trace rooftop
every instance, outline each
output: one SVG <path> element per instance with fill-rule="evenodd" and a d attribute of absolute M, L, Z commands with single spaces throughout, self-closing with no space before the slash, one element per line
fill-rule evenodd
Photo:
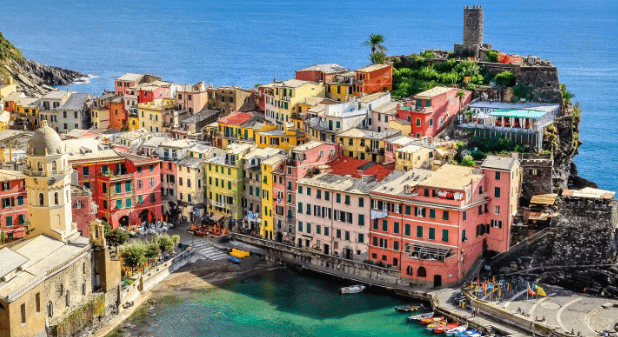
<path fill-rule="evenodd" d="M 71 95 L 71 92 L 58 90 L 53 90 L 43 96 L 43 99 L 61 99 L 66 95 Z"/>
<path fill-rule="evenodd" d="M 188 156 L 178 162 L 176 166 L 181 166 L 195 168 L 199 167 L 201 164 L 205 162 L 203 159 Z"/>
<path fill-rule="evenodd" d="M 162 147 L 169 147 L 182 149 L 189 148 L 195 145 L 196 141 L 195 140 L 185 139 L 176 139 L 178 140 L 174 140 L 161 144 Z"/>
<path fill-rule="evenodd" d="M 399 171 L 395 171 L 390 175 L 386 179 L 383 183 L 376 187 L 372 192 L 391 195 L 406 196 L 411 196 L 410 193 L 406 193 L 406 186 L 413 187 L 418 185 L 434 174 L 434 171 L 421 169 L 413 169 L 405 172 Z"/>
<path fill-rule="evenodd" d="M 567 196 L 579 198 L 598 199 L 610 199 L 614 197 L 615 193 L 614 191 L 609 191 L 587 187 L 580 190 L 564 190 L 561 196 Z"/>
<path fill-rule="evenodd" d="M 423 182 L 423 186 L 456 190 L 462 190 L 471 185 L 472 182 L 482 179 L 483 175 L 475 173 L 475 168 L 468 167 L 448 164 L 445 164 L 436 171 L 433 175 Z"/>
<path fill-rule="evenodd" d="M 500 170 L 511 171 L 513 167 L 517 162 L 517 159 L 513 158 L 514 157 L 488 155 L 482 163 L 481 167 L 488 169 L 496 169 Z"/>
<path fill-rule="evenodd" d="M 533 195 L 530 201 L 530 204 L 545 205 L 554 205 L 555 202 L 557 198 L 557 194 L 545 194 L 541 195 Z"/>
<path fill-rule="evenodd" d="M 353 177 L 360 178 L 363 176 L 375 176 L 375 181 L 380 181 L 390 174 L 394 168 L 392 165 L 388 166 L 378 164 L 374 162 L 348 157 L 340 157 L 326 164 L 329 167 L 326 172 L 338 175 L 349 175 Z"/>
<path fill-rule="evenodd" d="M 126 73 L 121 76 L 115 79 L 118 81 L 122 81 L 135 82 L 140 80 L 145 76 L 141 74 L 131 73 Z"/>
<path fill-rule="evenodd" d="M 388 67 L 393 67 L 389 64 L 370 64 L 372 65 L 365 66 L 361 68 L 356 69 L 355 71 L 358 72 L 370 72 L 382 69 Z"/>
<path fill-rule="evenodd" d="M 9 170 L 0 170 L 0 181 L 5 182 L 5 181 L 18 180 L 24 179 L 24 177 L 23 173 L 19 171 Z M 4 261 L 1 259 L 0 257 L 0 261 Z"/>
<path fill-rule="evenodd" d="M 363 103 L 370 103 L 375 100 L 385 96 L 389 96 L 390 98 L 390 93 L 388 92 L 377 92 L 369 94 L 368 94 L 358 98 L 358 102 Z"/>
<path fill-rule="evenodd" d="M 383 131 L 379 132 L 363 129 L 353 128 L 348 130 L 337 135 L 338 136 L 344 137 L 361 138 L 379 140 L 383 139 L 399 134 L 400 132 L 399 130 L 387 129 Z"/>
<path fill-rule="evenodd" d="M 441 95 L 446 93 L 452 90 L 455 90 L 455 88 L 444 87 L 442 86 L 438 86 L 431 89 L 421 92 L 414 96 L 414 98 L 419 99 L 432 99 L 433 97 Z"/>
<path fill-rule="evenodd" d="M 273 83 L 273 87 L 279 87 L 296 88 L 309 84 L 316 84 L 315 82 L 299 80 L 295 79 L 290 79 L 285 81 L 279 82 L 275 82 Z"/>
<path fill-rule="evenodd" d="M 529 109 L 533 110 L 550 112 L 560 108 L 560 104 L 530 102 L 520 103 L 491 102 L 482 101 L 479 101 L 468 104 L 471 109 L 477 108 L 480 109 Z"/>
<path fill-rule="evenodd" d="M 232 143 L 227 146 L 226 151 L 227 153 L 232 154 L 237 154 L 244 153 L 252 149 L 255 145 L 251 144 L 239 143 Z"/>
<path fill-rule="evenodd" d="M 522 118 L 539 119 L 549 112 L 544 111 L 530 110 L 516 110 L 504 109 L 500 109 L 494 111 L 489 114 L 490 116 L 499 117 L 509 117 Z"/>
<path fill-rule="evenodd" d="M 219 124 L 224 124 L 235 125 L 239 126 L 253 118 L 254 116 L 253 114 L 237 111 L 235 111 L 223 117 L 218 120 Z"/>
<path fill-rule="evenodd" d="M 60 109 L 67 110 L 79 110 L 83 109 L 87 101 L 92 97 L 90 94 L 84 93 L 73 93 L 67 100 L 60 108 Z"/>
<path fill-rule="evenodd" d="M 398 104 L 397 102 L 391 102 L 384 104 L 377 107 L 373 108 L 372 109 L 373 112 L 382 113 L 386 114 L 393 115 L 396 113 Z"/>
<path fill-rule="evenodd" d="M 183 120 L 182 122 L 188 124 L 195 124 L 200 121 L 210 118 L 218 114 L 219 112 L 215 110 L 213 110 L 205 109 Z"/>
<path fill-rule="evenodd" d="M 302 69 L 296 71 L 320 71 L 326 74 L 337 73 L 345 72 L 349 71 L 348 69 L 344 67 L 337 64 L 317 64 L 319 65 L 315 65 Z"/>
<path fill-rule="evenodd" d="M 214 150 L 218 150 L 218 148 L 204 144 L 198 143 L 189 149 L 189 151 L 200 153 L 204 154 L 212 152 Z"/>
<path fill-rule="evenodd" d="M 410 144 L 403 147 L 397 149 L 396 152 L 411 153 L 416 153 L 416 152 L 427 148 L 418 145 L 412 144 Z"/>
<path fill-rule="evenodd" d="M 305 152 L 312 149 L 320 146 L 323 145 L 321 142 L 315 141 L 309 141 L 309 142 L 295 147 L 293 150 L 293 152 L 298 152 L 300 153 Z"/>

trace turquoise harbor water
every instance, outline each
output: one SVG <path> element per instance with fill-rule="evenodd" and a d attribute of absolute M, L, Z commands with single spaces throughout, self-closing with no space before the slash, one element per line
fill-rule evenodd
<path fill-rule="evenodd" d="M 302 275 L 288 269 L 279 269 L 264 273 L 258 276 L 228 282 L 220 287 L 197 292 L 188 300 L 170 303 L 165 301 L 140 319 L 129 321 L 141 327 L 149 327 L 148 335 L 157 336 L 245 336 L 258 337 L 285 336 L 308 337 L 327 336 L 340 337 L 381 336 L 428 336 L 433 335 L 417 323 L 408 324 L 405 319 L 408 315 L 395 312 L 394 306 L 402 304 L 402 300 L 387 295 L 369 292 L 349 295 L 339 295 L 338 290 L 341 285 L 331 280 L 327 281 Z"/>
<path fill-rule="evenodd" d="M 98 75 L 88 84 L 70 86 L 71 90 L 95 93 L 112 88 L 113 78 L 125 72 L 150 72 L 175 82 L 194 83 L 203 80 L 214 85 L 239 85 L 246 87 L 271 81 L 274 74 L 279 79 L 291 78 L 295 69 L 318 63 L 335 62 L 352 69 L 367 64 L 367 48 L 360 45 L 371 32 L 385 35 L 389 53 L 394 55 L 409 54 L 427 48 L 449 49 L 462 39 L 462 7 L 467 4 L 482 4 L 485 13 L 484 40 L 500 50 L 523 55 L 536 55 L 552 60 L 559 68 L 561 81 L 567 84 L 584 110 L 580 139 L 584 142 L 576 161 L 582 175 L 595 181 L 603 188 L 618 190 L 618 158 L 615 145 L 618 134 L 615 98 L 618 90 L 618 0 L 580 0 L 456 1 L 427 0 L 423 1 L 320 0 L 308 1 L 278 0 L 181 0 L 177 1 L 103 0 L 59 1 L 37 0 L 11 1 L 2 1 L 1 32 L 25 53 L 26 57 L 49 64 Z"/>

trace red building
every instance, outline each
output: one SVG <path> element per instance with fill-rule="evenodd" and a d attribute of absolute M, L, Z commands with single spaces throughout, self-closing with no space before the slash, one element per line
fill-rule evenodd
<path fill-rule="evenodd" d="M 152 222 L 160 219 L 162 214 L 161 191 L 160 160 L 156 158 L 145 157 L 117 152 L 113 150 L 107 150 L 92 154 L 88 154 L 73 156 L 69 162 L 78 173 L 78 180 L 80 185 L 92 190 L 93 199 L 98 208 L 97 217 L 108 222 L 114 227 L 133 225 L 144 222 Z"/>
<path fill-rule="evenodd" d="M 144 103 L 153 101 L 154 99 L 165 98 L 172 98 L 171 95 L 170 83 L 160 81 L 156 81 L 152 83 L 141 87 L 139 89 L 138 103 Z"/>
<path fill-rule="evenodd" d="M 109 104 L 110 128 L 118 130 L 121 130 L 123 126 L 127 126 L 127 111 L 125 111 L 124 101 L 122 97 L 115 97 Z"/>
<path fill-rule="evenodd" d="M 436 171 L 413 169 L 371 191 L 372 205 L 369 252 L 369 260 L 401 268 L 401 278 L 416 286 L 452 286 L 460 284 L 476 260 L 489 251 L 500 252 L 507 251 L 510 245 L 510 231 L 517 204 L 521 176 L 518 162 L 514 158 L 489 156 L 482 165 L 482 171 L 468 167 L 445 165 Z"/>
<path fill-rule="evenodd" d="M 354 96 L 361 96 L 364 94 L 368 94 L 383 91 L 392 91 L 392 65 L 384 64 L 373 64 L 356 70 L 355 69 Z"/>
<path fill-rule="evenodd" d="M 9 170 L 0 170 L 0 198 L 2 203 L 2 207 L 0 217 L 0 228 L 6 239 L 14 239 L 24 237 L 24 226 L 28 218 L 27 199 L 27 193 L 25 187 L 24 175 L 21 172 Z"/>
<path fill-rule="evenodd" d="M 420 93 L 414 96 L 414 101 L 410 104 L 401 107 L 397 109 L 397 117 L 411 122 L 411 136 L 416 137 L 435 137 L 443 128 L 447 126 L 459 111 L 470 102 L 471 96 L 471 92 L 466 90 L 438 86 L 426 91 Z M 464 96 L 460 98 L 456 95 L 459 91 L 463 92 Z"/>
<path fill-rule="evenodd" d="M 93 205 L 92 198 L 92 192 L 84 187 L 80 186 L 72 185 L 71 188 L 72 215 L 73 221 L 77 224 L 77 228 L 83 237 L 89 237 L 89 224 L 97 218 L 97 209 L 96 205 Z"/>
<path fill-rule="evenodd" d="M 344 73 L 349 71 L 348 69 L 337 64 L 319 64 L 295 71 L 295 78 L 299 80 L 328 83 L 338 74 Z"/>

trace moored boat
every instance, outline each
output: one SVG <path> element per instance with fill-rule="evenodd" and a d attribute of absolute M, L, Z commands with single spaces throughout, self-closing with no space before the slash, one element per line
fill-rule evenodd
<path fill-rule="evenodd" d="M 440 327 L 434 329 L 434 333 L 444 333 L 456 328 L 460 325 L 459 324 L 458 322 L 453 322 L 455 323 L 450 323 Z M 462 329 L 462 331 L 464 330 L 466 329 Z"/>
<path fill-rule="evenodd" d="M 405 305 L 403 306 L 399 306 L 395 308 L 397 312 L 409 313 L 420 309 L 420 305 Z"/>
<path fill-rule="evenodd" d="M 363 285 L 352 285 L 354 286 L 345 287 L 341 288 L 341 292 L 342 294 L 355 293 L 359 293 L 365 290 L 367 288 Z"/>
<path fill-rule="evenodd" d="M 443 317 L 429 317 L 431 318 L 426 318 L 421 320 L 421 324 L 426 325 L 443 320 L 445 318 Z"/>
<path fill-rule="evenodd" d="M 445 319 L 431 323 L 427 325 L 427 330 L 433 331 L 435 329 L 439 327 L 445 326 L 447 323 L 446 319 Z"/>
<path fill-rule="evenodd" d="M 408 320 L 411 321 L 419 321 L 426 318 L 432 318 L 434 313 L 430 312 L 431 313 L 427 313 L 415 315 L 408 317 Z"/>
<path fill-rule="evenodd" d="M 228 256 L 229 260 L 233 262 L 234 263 L 240 263 L 241 261 L 241 260 L 233 256 L 229 255 Z"/>

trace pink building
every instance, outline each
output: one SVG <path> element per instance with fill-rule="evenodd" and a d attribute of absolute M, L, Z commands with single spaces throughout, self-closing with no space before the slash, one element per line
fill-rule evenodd
<path fill-rule="evenodd" d="M 273 201 L 274 214 L 274 223 L 275 239 L 279 242 L 284 242 L 290 244 L 295 244 L 296 212 L 296 201 L 297 181 L 311 173 L 318 167 L 333 161 L 341 156 L 341 144 L 325 143 L 312 141 L 295 147 L 292 151 L 290 157 L 285 160 L 280 162 L 274 169 L 273 174 L 273 195 L 277 197 Z"/>
<path fill-rule="evenodd" d="M 327 83 L 334 79 L 335 75 L 345 73 L 350 71 L 348 69 L 337 64 L 319 64 L 295 71 L 295 78 L 298 80 L 310 81 L 315 82 L 323 82 Z"/>
<path fill-rule="evenodd" d="M 514 214 L 508 211 L 516 208 L 521 174 L 517 160 L 507 157 L 490 157 L 483 162 L 482 171 L 474 168 L 451 165 L 445 165 L 436 171 L 416 169 L 403 173 L 399 178 L 391 180 L 371 191 L 372 201 L 369 260 L 379 263 L 400 268 L 402 278 L 417 286 L 451 286 L 460 284 L 475 261 L 488 251 L 503 252 L 510 246 L 510 230 Z"/>
<path fill-rule="evenodd" d="M 471 91 L 439 86 L 415 95 L 413 103 L 408 105 L 403 106 L 397 109 L 397 118 L 411 122 L 411 136 L 416 137 L 435 137 L 443 128 L 447 126 L 458 112 L 471 101 Z M 464 92 L 464 96 L 460 99 L 456 94 L 460 91 Z"/>
<path fill-rule="evenodd" d="M 208 94 L 206 86 L 204 82 L 200 82 L 191 86 L 185 85 L 177 86 L 176 93 L 176 103 L 179 110 L 188 110 L 190 114 L 193 114 L 201 111 L 207 107 L 208 99 Z"/>
<path fill-rule="evenodd" d="M 73 222 L 77 223 L 77 228 L 83 237 L 89 237 L 89 225 L 97 216 L 98 206 L 92 201 L 92 192 L 83 186 L 79 185 L 71 185 L 71 190 L 72 212 Z"/>
<path fill-rule="evenodd" d="M 5 238 L 10 240 L 24 237 L 25 225 L 28 218 L 27 195 L 23 173 L 11 170 L 0 170 L 0 196 L 1 202 L 0 231 L 5 234 Z"/>
<path fill-rule="evenodd" d="M 385 166 L 354 158 L 342 157 L 320 167 L 321 172 L 325 172 L 314 176 L 308 176 L 298 181 L 297 186 L 296 228 L 297 228 L 296 242 L 299 247 L 318 250 L 322 253 L 361 261 L 367 258 L 367 247 L 369 232 L 370 204 L 369 192 L 377 186 L 392 171 Z"/>

